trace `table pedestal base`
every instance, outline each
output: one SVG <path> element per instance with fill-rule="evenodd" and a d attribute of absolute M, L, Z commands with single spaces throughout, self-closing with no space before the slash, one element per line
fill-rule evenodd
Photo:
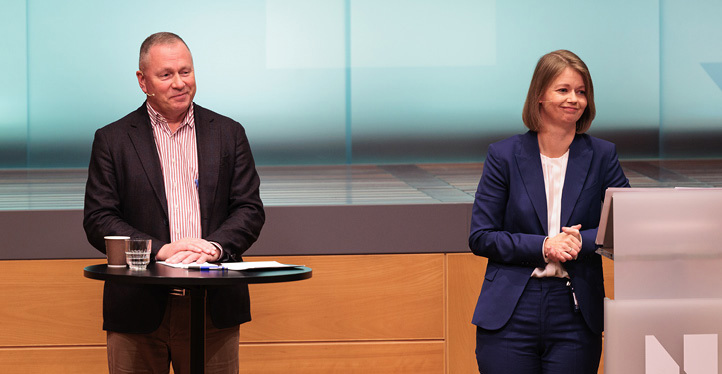
<path fill-rule="evenodd" d="M 205 362 L 206 318 L 206 291 L 205 287 L 193 287 L 187 289 L 190 293 L 191 299 L 190 344 L 190 367 L 191 373 L 203 374 L 205 369 Z"/>

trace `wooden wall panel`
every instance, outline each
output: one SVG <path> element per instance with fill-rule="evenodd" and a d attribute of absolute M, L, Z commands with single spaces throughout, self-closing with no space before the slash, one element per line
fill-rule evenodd
<path fill-rule="evenodd" d="M 614 261 L 602 256 L 605 288 L 605 294 L 607 298 L 614 299 Z M 604 352 L 603 350 L 598 373 L 600 374 L 604 374 Z"/>
<path fill-rule="evenodd" d="M 288 283 L 251 285 L 252 313 L 253 321 L 242 326 L 242 342 L 275 341 L 314 341 L 437 339 L 444 339 L 444 254 L 416 254 L 411 255 L 365 255 L 272 257 L 280 262 L 300 264 L 313 268 L 313 278 L 306 280 Z M 251 257 L 247 260 L 262 260 L 262 257 Z"/>
<path fill-rule="evenodd" d="M 56 374 L 99 374 L 108 373 L 106 347 L 73 347 L 55 348 L 45 347 L 43 348 L 0 348 L 0 373 L 27 374 L 49 373 Z"/>
<path fill-rule="evenodd" d="M 447 254 L 448 334 L 447 346 L 448 358 L 447 363 L 448 373 L 473 373 L 478 372 L 475 356 L 476 332 L 475 327 L 471 322 L 474 309 L 483 281 L 487 262 L 486 258 L 467 253 L 468 254 Z"/>
<path fill-rule="evenodd" d="M 303 264 L 314 268 L 314 278 L 297 282 L 251 286 L 253 321 L 241 327 L 241 354 L 252 358 L 245 368 L 262 368 L 268 372 L 288 372 L 289 367 L 310 372 L 333 372 L 337 368 L 344 372 L 406 372 L 408 367 L 415 372 L 475 373 L 474 346 L 474 327 L 469 323 L 482 282 L 486 259 L 467 253 L 454 254 L 319 256 L 272 257 L 282 262 Z M 0 372 L 28 373 L 43 372 L 103 373 L 107 371 L 105 359 L 105 335 L 101 328 L 102 282 L 83 278 L 82 267 L 103 261 L 95 260 L 46 260 L 0 261 Z M 614 298 L 614 262 L 604 259 L 606 296 Z M 270 258 L 253 257 L 248 260 L 265 260 Z"/>
<path fill-rule="evenodd" d="M 105 335 L 102 330 L 102 319 L 101 308 L 103 282 L 83 278 L 83 267 L 104 261 L 103 260 L 46 260 L 0 261 L 0 295 L 2 302 L 0 309 L 0 347 L 64 345 L 105 345 Z"/>
<path fill-rule="evenodd" d="M 444 373 L 444 341 L 416 341 L 406 342 L 393 342 L 338 343 L 334 344 L 320 343 L 294 344 L 242 344 L 240 348 L 240 374 L 273 374 L 277 373 L 310 374 L 328 373 L 361 374 L 373 373 L 378 374 L 437 374 Z"/>
<path fill-rule="evenodd" d="M 603 268 L 604 276 L 605 290 L 605 294 L 607 298 L 614 299 L 614 265 L 613 261 L 605 257 L 602 257 Z"/>

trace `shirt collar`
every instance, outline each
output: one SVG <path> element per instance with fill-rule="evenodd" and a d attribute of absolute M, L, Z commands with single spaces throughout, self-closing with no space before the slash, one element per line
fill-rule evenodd
<path fill-rule="evenodd" d="M 169 132 L 171 131 L 168 125 L 167 119 L 164 117 L 151 106 L 147 101 L 146 104 L 152 127 L 161 126 Z M 194 105 L 192 102 L 183 120 L 178 128 L 178 131 L 186 125 L 188 125 L 192 130 L 194 127 Z"/>

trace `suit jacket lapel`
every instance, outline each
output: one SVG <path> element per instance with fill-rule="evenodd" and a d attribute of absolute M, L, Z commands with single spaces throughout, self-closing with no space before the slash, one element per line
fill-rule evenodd
<path fill-rule="evenodd" d="M 208 220 L 204 217 L 210 217 L 212 213 L 212 208 L 214 205 L 215 190 L 218 186 L 219 170 L 221 163 L 221 153 L 220 130 L 214 123 L 213 118 L 207 118 L 207 112 L 201 107 L 195 104 L 194 111 L 196 131 L 199 181 L 198 190 L 201 213 L 202 230 L 204 235 L 208 233 L 206 227 Z"/>
<path fill-rule="evenodd" d="M 544 180 L 536 133 L 530 131 L 522 136 L 521 150 L 516 156 L 517 164 L 528 195 L 530 198 L 540 224 L 543 229 L 543 233 L 546 235 L 548 230 L 547 223 L 547 205 Z"/>
<path fill-rule="evenodd" d="M 569 156 L 562 195 L 561 226 L 570 226 L 578 222 L 570 222 L 571 216 L 576 203 L 579 198 L 586 179 L 588 175 L 591 162 L 593 155 L 593 151 L 586 144 L 583 135 L 576 135 L 570 147 Z"/>
<path fill-rule="evenodd" d="M 139 159 L 144 172 L 148 179 L 157 198 L 161 204 L 167 219 L 168 215 L 168 211 L 162 172 L 159 158 L 151 127 L 150 120 L 148 117 L 146 105 L 144 104 L 137 111 L 139 119 L 131 123 L 128 134 Z"/>

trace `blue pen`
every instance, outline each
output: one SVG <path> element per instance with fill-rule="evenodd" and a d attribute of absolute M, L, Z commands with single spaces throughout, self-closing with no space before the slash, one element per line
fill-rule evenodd
<path fill-rule="evenodd" d="M 211 270 L 222 269 L 223 267 L 219 265 L 200 265 L 196 267 L 202 271 L 205 270 Z"/>
<path fill-rule="evenodd" d="M 194 179 L 194 181 L 196 189 L 200 188 L 199 187 L 199 183 L 198 179 Z"/>

